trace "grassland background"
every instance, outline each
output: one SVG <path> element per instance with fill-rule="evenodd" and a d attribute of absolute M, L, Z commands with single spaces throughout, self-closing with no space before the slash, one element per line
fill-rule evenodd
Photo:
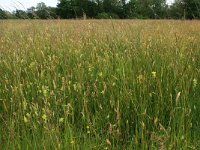
<path fill-rule="evenodd" d="M 66 21 L 58 20 L 40 21 L 16 20 L 2 21 L 0 23 L 0 144 L 2 149 L 198 149 L 200 142 L 200 130 L 199 126 L 200 120 L 200 33 L 200 21 L 189 21 L 129 20 L 108 20 Z"/>

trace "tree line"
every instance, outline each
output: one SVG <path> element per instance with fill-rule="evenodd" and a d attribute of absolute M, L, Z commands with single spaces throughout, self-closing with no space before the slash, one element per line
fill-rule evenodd
<path fill-rule="evenodd" d="M 0 19 L 59 19 L 57 18 L 66 19 L 75 19 L 80 18 L 87 19 L 85 18 L 94 19 L 111 19 L 109 18 L 116 19 L 200 19 L 200 0 L 175 0 L 174 4 L 168 5 L 166 0 L 59 0 L 56 7 L 50 7 L 46 6 L 44 2 L 38 3 L 36 7 L 31 7 L 26 10 L 16 10 L 12 12 L 6 11 L 0 8 Z"/>

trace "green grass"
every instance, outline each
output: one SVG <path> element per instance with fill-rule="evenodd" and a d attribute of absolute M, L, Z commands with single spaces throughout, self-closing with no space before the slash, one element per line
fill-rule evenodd
<path fill-rule="evenodd" d="M 106 20 L 98 21 L 93 20 L 85 21 L 13 21 L 0 21 L 0 141 L 1 149 L 103 149 L 139 149 L 161 149 L 198 149 L 200 142 L 199 116 L 200 112 L 200 40 L 199 21 L 150 21 L 129 20 L 119 21 Z"/>

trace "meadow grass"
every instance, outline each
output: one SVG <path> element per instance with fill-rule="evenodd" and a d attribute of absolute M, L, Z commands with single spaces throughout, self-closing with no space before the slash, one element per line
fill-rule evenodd
<path fill-rule="evenodd" d="M 1 149 L 101 149 L 139 149 L 158 149 L 162 150 L 169 149 L 199 149 L 200 139 L 200 67 L 200 21 L 146 20 L 129 20 L 73 21 L 52 20 L 46 21 L 11 20 L 9 21 L 0 21 L 0 143 Z"/>

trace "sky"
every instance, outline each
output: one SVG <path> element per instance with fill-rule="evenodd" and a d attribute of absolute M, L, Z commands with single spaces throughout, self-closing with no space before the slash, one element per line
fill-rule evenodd
<path fill-rule="evenodd" d="M 16 10 L 16 8 L 19 9 L 24 10 L 31 7 L 32 6 L 36 6 L 37 4 L 38 3 L 43 2 L 48 6 L 56 6 L 58 2 L 57 0 L 0 0 L 0 7 L 1 9 L 11 11 Z"/>
<path fill-rule="evenodd" d="M 58 0 L 0 0 L 0 8 L 4 10 L 12 11 L 17 9 L 26 10 L 26 9 L 31 7 L 32 6 L 36 6 L 37 4 L 38 3 L 43 2 L 48 6 L 56 6 L 58 2 Z M 169 4 L 173 2 L 175 0 L 167 0 L 167 1 Z"/>

